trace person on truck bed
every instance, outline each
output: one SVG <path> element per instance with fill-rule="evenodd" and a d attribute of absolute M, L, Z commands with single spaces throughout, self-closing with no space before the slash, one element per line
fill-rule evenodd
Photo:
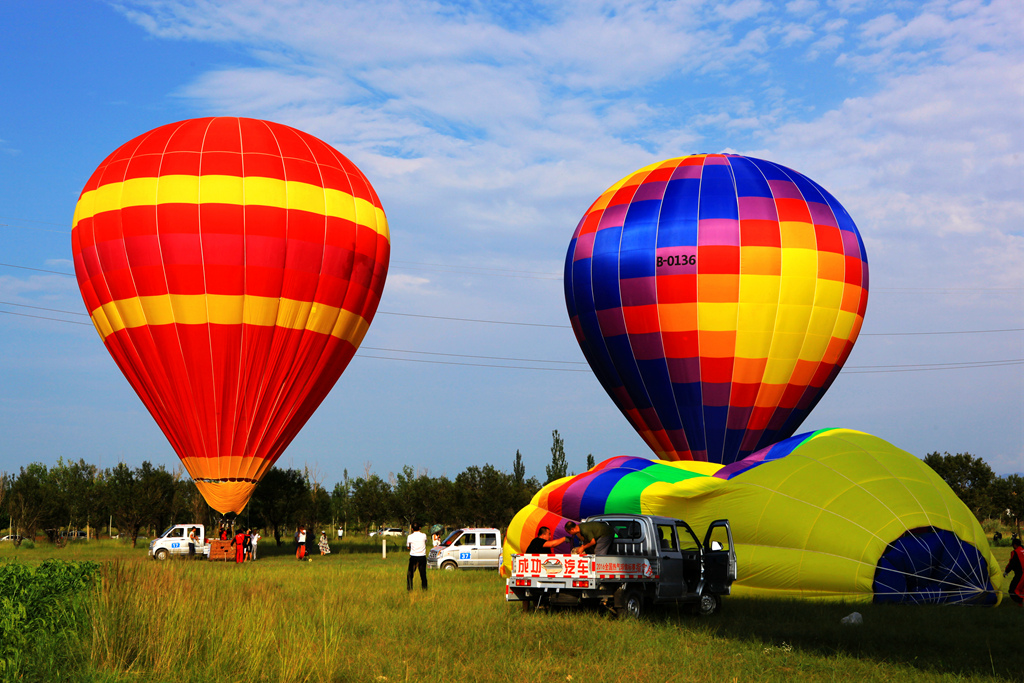
<path fill-rule="evenodd" d="M 551 535 L 551 531 L 547 526 L 543 526 L 538 529 L 538 537 L 533 539 L 525 550 L 525 554 L 549 554 L 548 549 L 562 544 L 567 541 L 571 543 L 571 539 L 563 537 L 552 539 Z"/>
<path fill-rule="evenodd" d="M 578 537 L 582 543 L 578 548 L 578 554 L 585 555 L 589 549 L 593 548 L 592 555 L 607 555 L 614 537 L 614 529 L 609 525 L 602 522 L 586 522 L 580 525 L 570 521 L 565 523 L 565 530 L 569 535 Z"/>

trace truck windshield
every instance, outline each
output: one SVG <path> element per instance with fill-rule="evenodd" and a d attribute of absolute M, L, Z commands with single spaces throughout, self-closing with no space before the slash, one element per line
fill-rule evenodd
<path fill-rule="evenodd" d="M 446 547 L 451 545 L 463 532 L 462 528 L 452 532 L 442 541 L 441 545 Z"/>
<path fill-rule="evenodd" d="M 172 525 L 159 535 L 160 538 L 165 537 L 174 529 L 174 525 Z"/>

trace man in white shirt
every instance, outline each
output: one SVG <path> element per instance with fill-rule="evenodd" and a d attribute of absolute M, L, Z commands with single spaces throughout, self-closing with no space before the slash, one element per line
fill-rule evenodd
<path fill-rule="evenodd" d="M 407 576 L 407 590 L 411 591 L 413 588 L 413 575 L 418 568 L 420 574 L 422 589 L 427 591 L 428 587 L 426 572 L 426 544 L 427 538 L 425 534 L 420 531 L 420 525 L 417 523 L 412 523 L 412 531 L 407 538 L 407 548 L 410 553 Z"/>

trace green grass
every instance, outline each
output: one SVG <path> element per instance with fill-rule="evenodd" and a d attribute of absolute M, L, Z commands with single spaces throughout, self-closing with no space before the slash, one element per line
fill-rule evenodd
<path fill-rule="evenodd" d="M 67 559 L 104 559 L 98 586 L 87 604 L 89 618 L 69 643 L 63 670 L 79 681 L 398 681 L 430 679 L 449 681 L 710 681 L 949 681 L 1022 680 L 1024 657 L 1019 643 L 1024 611 L 1007 601 L 996 609 L 835 604 L 727 598 L 723 614 L 703 620 L 666 608 L 639 622 L 617 621 L 597 611 L 525 614 L 503 601 L 503 584 L 494 572 L 430 572 L 431 591 L 405 592 L 406 555 L 390 551 L 386 561 L 377 554 L 339 552 L 297 563 L 291 546 L 260 545 L 263 560 L 243 565 L 186 561 L 152 562 L 144 550 L 92 543 L 57 550 L 42 544 L 30 551 L 0 550 L 0 562 L 13 555 L 30 564 L 49 556 Z M 865 615 L 862 627 L 842 626 L 838 620 L 855 609 Z"/>

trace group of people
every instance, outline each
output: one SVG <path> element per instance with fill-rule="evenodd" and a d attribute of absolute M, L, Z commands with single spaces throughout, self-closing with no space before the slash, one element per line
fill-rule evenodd
<path fill-rule="evenodd" d="M 296 559 L 300 561 L 306 559 L 308 552 L 306 546 L 309 539 L 311 542 L 311 537 L 304 526 L 300 526 L 295 533 L 296 551 Z M 326 531 L 322 531 L 318 541 L 317 546 L 321 556 L 327 555 L 331 553 L 330 545 Z"/>
<path fill-rule="evenodd" d="M 543 526 L 538 529 L 538 536 L 532 540 L 525 551 L 526 554 L 543 554 L 548 553 L 550 549 L 568 543 L 572 554 L 580 554 L 607 555 L 615 535 L 614 529 L 608 524 L 601 522 L 585 522 L 581 524 L 569 521 L 564 524 L 565 536 L 553 538 L 550 527 Z"/>
<path fill-rule="evenodd" d="M 258 542 L 261 537 L 258 532 L 253 532 L 250 528 L 243 531 L 240 529 L 230 540 L 231 545 L 235 547 L 236 555 L 236 563 L 240 564 L 246 561 L 255 561 L 256 557 Z M 227 540 L 227 534 L 225 530 L 222 530 L 221 540 Z"/>

